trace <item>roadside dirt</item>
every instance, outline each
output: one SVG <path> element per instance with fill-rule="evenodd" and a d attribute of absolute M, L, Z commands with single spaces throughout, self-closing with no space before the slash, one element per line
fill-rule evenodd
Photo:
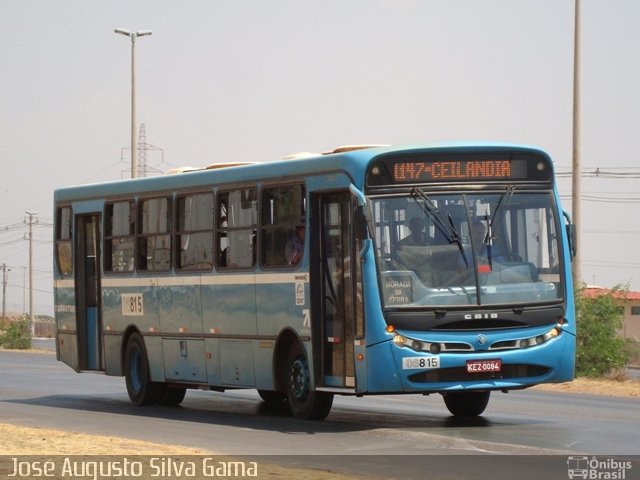
<path fill-rule="evenodd" d="M 194 458 L 190 456 L 209 456 L 214 458 L 216 465 L 226 462 L 235 462 L 239 460 L 232 457 L 219 455 L 213 452 L 183 446 L 146 442 L 115 437 L 91 435 L 50 429 L 17 426 L 0 422 L 0 454 L 6 457 L 16 456 L 20 458 L 32 455 L 40 458 L 54 455 L 65 456 L 87 455 L 85 456 L 110 455 L 128 457 L 140 455 L 177 459 Z M 265 464 L 260 461 L 257 468 L 258 479 L 298 478 L 308 480 L 357 480 L 365 477 L 346 475 L 325 471 L 291 468 Z M 8 467 L 8 463 L 3 460 L 0 473 Z M 202 479 L 206 477 L 197 474 L 189 478 Z M 250 463 L 251 459 L 242 459 Z"/>
<path fill-rule="evenodd" d="M 579 378 L 572 382 L 559 384 L 544 384 L 531 387 L 535 390 L 540 390 L 560 392 L 586 394 L 640 398 L 640 380 L 622 380 L 624 381 L 597 379 Z"/>

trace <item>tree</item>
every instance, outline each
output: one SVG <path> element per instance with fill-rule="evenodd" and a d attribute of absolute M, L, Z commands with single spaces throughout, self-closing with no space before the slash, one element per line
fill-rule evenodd
<path fill-rule="evenodd" d="M 0 346 L 9 349 L 27 349 L 31 347 L 31 337 L 30 333 L 29 322 L 25 320 L 21 321 L 10 321 L 4 322 L 4 326 L 0 326 Z"/>
<path fill-rule="evenodd" d="M 620 369 L 626 365 L 629 359 L 629 349 L 625 348 L 626 342 L 618 333 L 622 325 L 623 311 L 618 299 L 623 299 L 628 289 L 619 285 L 593 298 L 585 297 L 583 288 L 579 289 L 576 294 L 577 336 L 576 369 L 576 376 L 600 377 Z"/>

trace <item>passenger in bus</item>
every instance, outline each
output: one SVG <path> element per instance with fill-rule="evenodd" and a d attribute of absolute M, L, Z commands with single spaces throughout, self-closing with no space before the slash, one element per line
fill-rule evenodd
<path fill-rule="evenodd" d="M 300 261 L 303 255 L 304 250 L 305 228 L 304 224 L 296 227 L 295 231 L 287 241 L 285 247 L 285 257 L 288 265 L 297 265 Z"/>
<path fill-rule="evenodd" d="M 408 246 L 423 245 L 427 245 L 427 236 L 424 231 L 425 227 L 424 220 L 420 217 L 412 217 L 409 222 L 408 226 L 411 233 L 399 241 L 398 247 Z"/>

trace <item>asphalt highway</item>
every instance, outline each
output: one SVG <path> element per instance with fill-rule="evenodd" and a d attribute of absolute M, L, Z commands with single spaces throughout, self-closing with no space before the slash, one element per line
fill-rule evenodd
<path fill-rule="evenodd" d="M 567 458 L 578 456 L 612 456 L 637 460 L 640 453 L 640 399 L 607 397 L 538 391 L 522 391 L 506 394 L 494 393 L 483 416 L 469 420 L 458 420 L 450 416 L 440 396 L 404 396 L 336 397 L 331 414 L 324 422 L 309 422 L 292 419 L 286 411 L 268 408 L 253 390 L 234 390 L 225 392 L 189 391 L 181 407 L 136 407 L 129 403 L 123 378 L 88 373 L 78 374 L 56 360 L 53 353 L 0 351 L 0 422 L 59 429 L 197 447 L 218 453 L 249 458 L 268 458 L 274 463 L 392 478 L 425 478 L 425 472 L 440 473 L 436 478 L 475 478 L 469 471 L 456 476 L 464 467 L 479 474 L 490 468 L 496 478 L 555 478 L 559 471 L 567 479 Z M 639 463 L 633 473 L 640 473 Z M 540 469 L 534 477 L 527 475 Z"/>

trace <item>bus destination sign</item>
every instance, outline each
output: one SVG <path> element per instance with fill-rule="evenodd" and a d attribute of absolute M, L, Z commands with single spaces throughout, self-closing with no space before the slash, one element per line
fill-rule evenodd
<path fill-rule="evenodd" d="M 394 163 L 392 176 L 395 183 L 419 183 L 467 181 L 510 180 L 519 180 L 527 178 L 527 170 L 526 161 L 507 159 L 503 160 L 453 160 L 431 161 L 402 160 Z"/>

